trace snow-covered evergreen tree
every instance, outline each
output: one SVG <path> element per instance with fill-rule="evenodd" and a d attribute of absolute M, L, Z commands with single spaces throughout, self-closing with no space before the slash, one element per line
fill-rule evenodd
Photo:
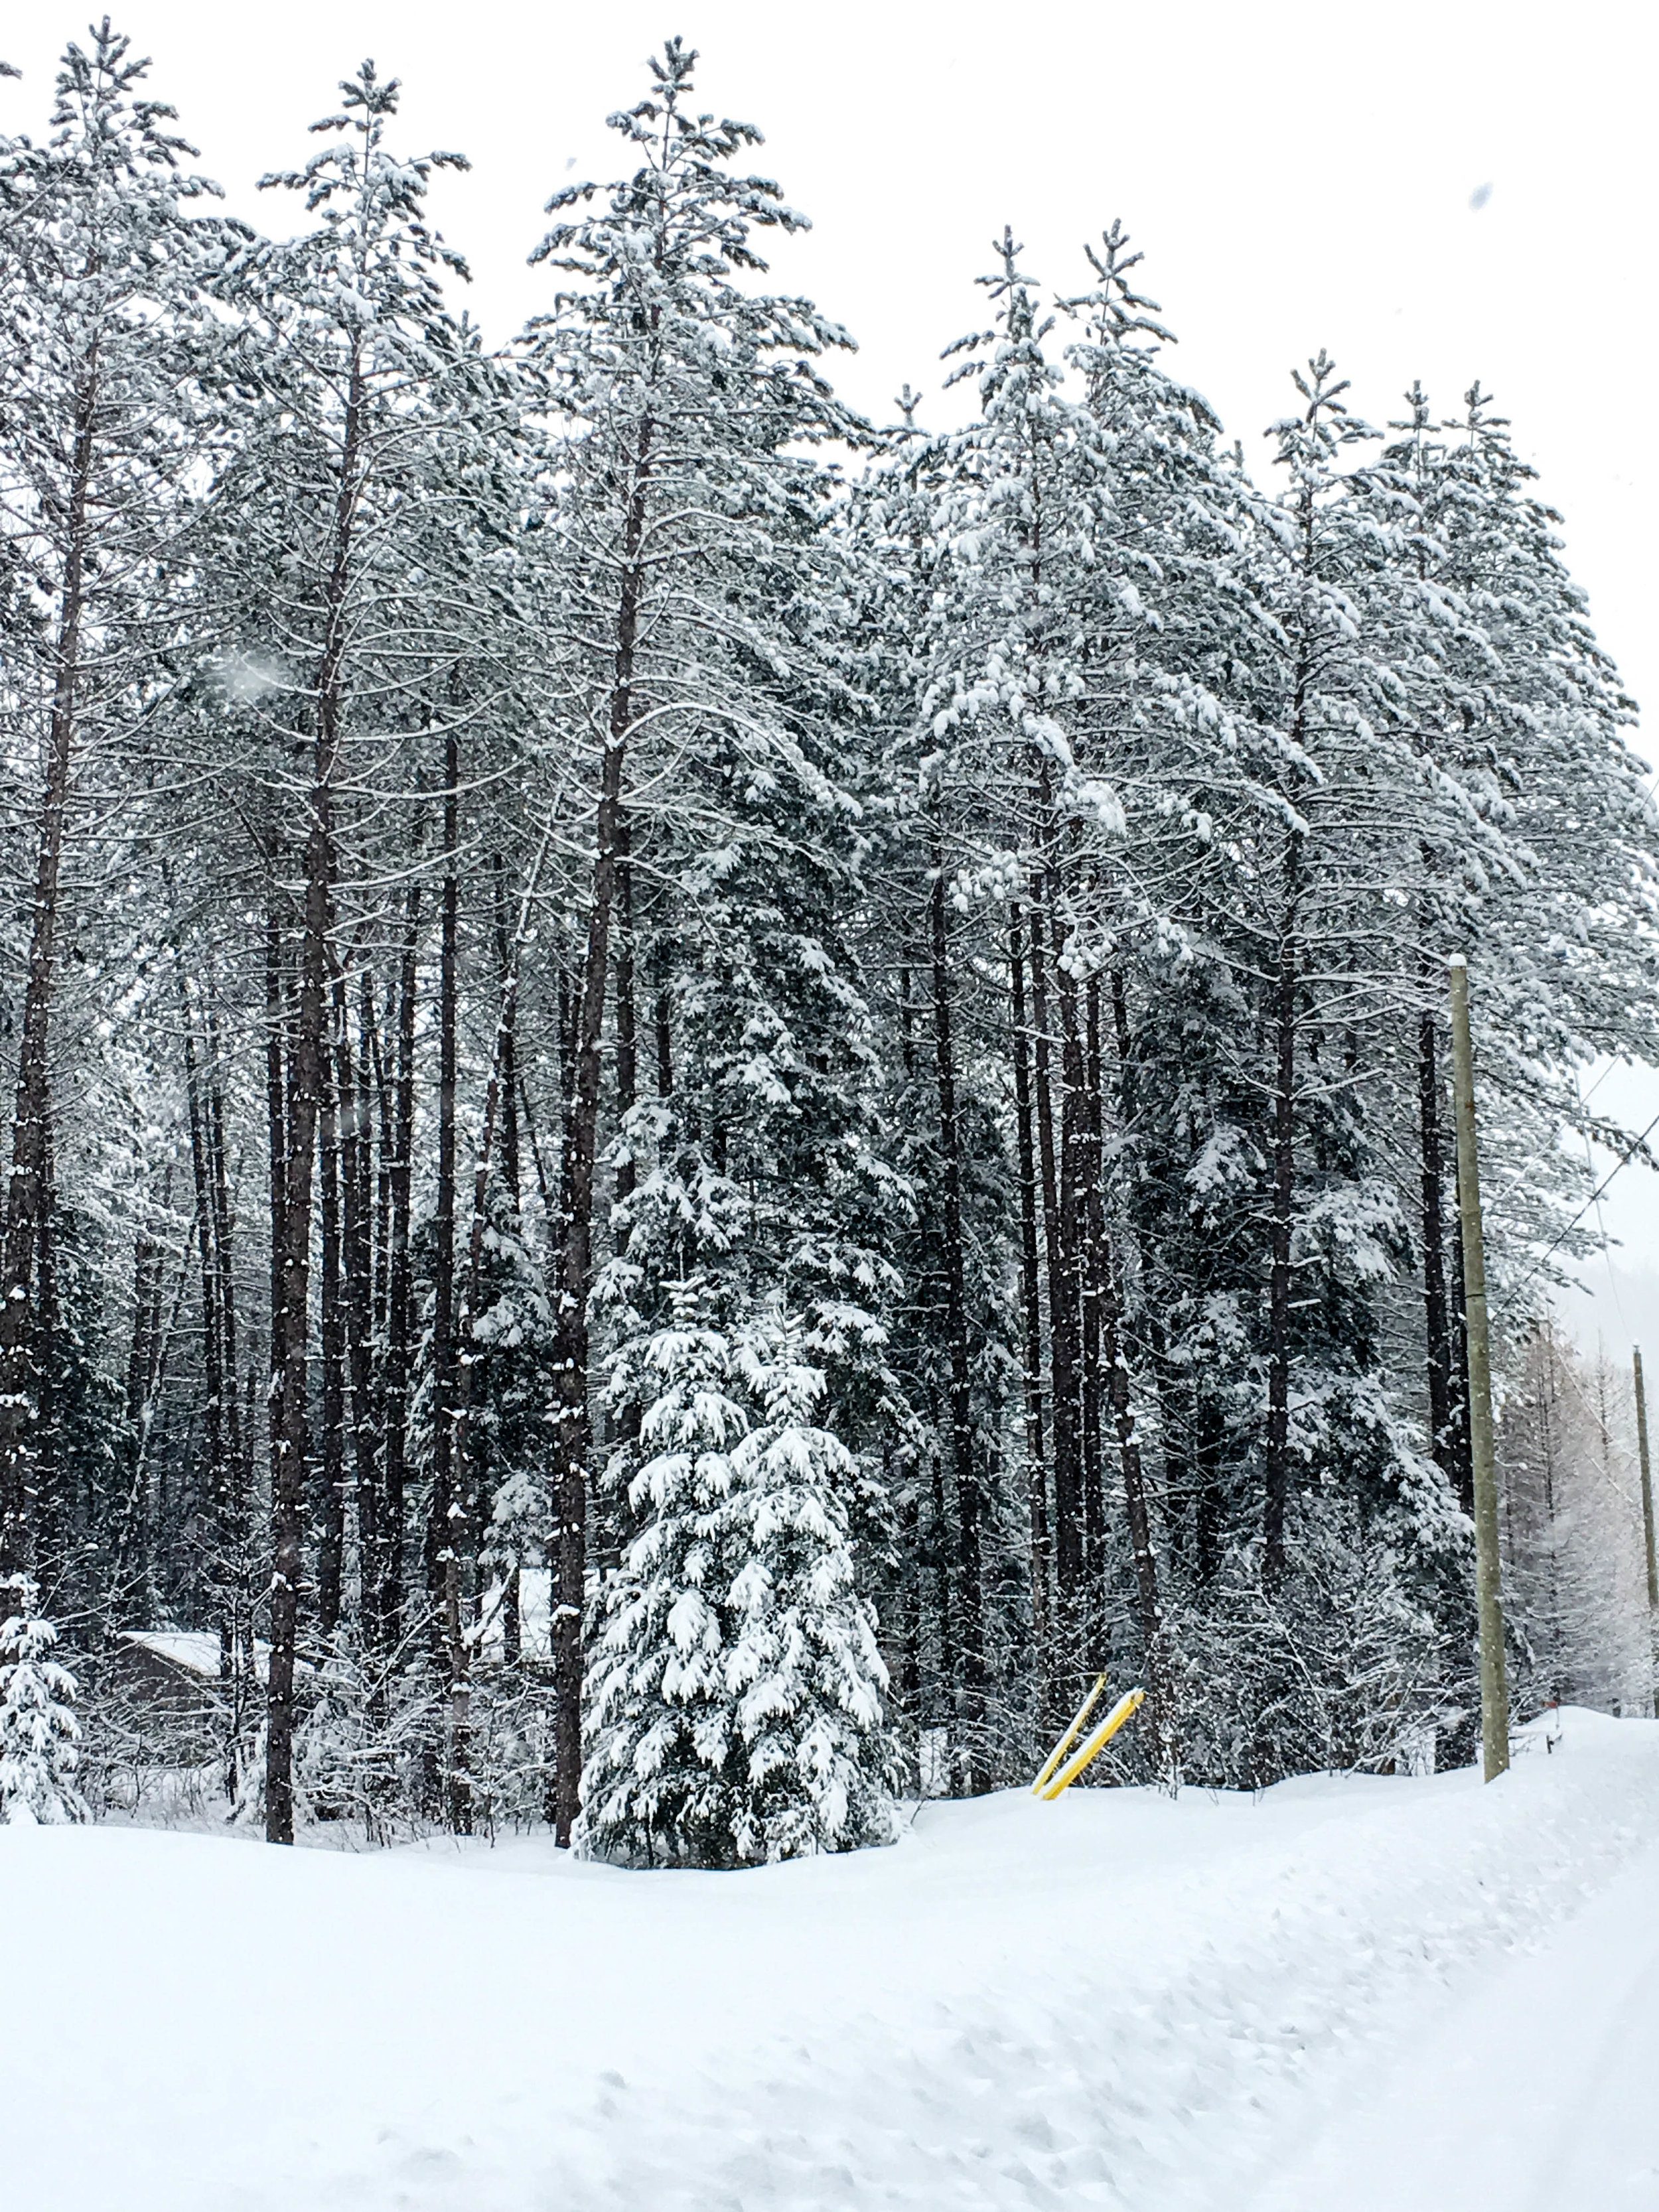
<path fill-rule="evenodd" d="M 0 1822 L 58 1826 L 85 1819 L 88 1809 L 76 1785 L 80 1729 L 74 1710 L 77 1686 L 74 1675 L 51 1656 L 58 1640 L 56 1627 L 36 1613 L 37 1589 L 29 1577 L 16 1574 L 0 1583 Z"/>
<path fill-rule="evenodd" d="M 721 1866 L 890 1841 L 893 1830 L 883 1696 L 886 1684 L 871 1612 L 857 1591 L 843 1492 L 852 1462 L 845 1447 L 816 1419 L 823 1378 L 806 1360 L 804 1332 L 775 1299 L 745 1320 L 706 1276 L 675 1286 L 672 1320 L 652 1338 L 644 1359 L 655 1391 L 640 1425 L 645 1461 L 630 1489 L 644 1525 L 604 1590 L 604 1620 L 590 1678 L 591 1734 L 585 1832 L 589 1849 L 630 1861 Z"/>

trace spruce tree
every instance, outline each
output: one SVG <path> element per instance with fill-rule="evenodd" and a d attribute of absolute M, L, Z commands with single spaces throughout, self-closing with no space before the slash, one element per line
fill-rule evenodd
<path fill-rule="evenodd" d="M 699 1275 L 674 1286 L 672 1317 L 643 1350 L 652 1395 L 640 1425 L 644 1462 L 629 1489 L 644 1525 L 605 1589 L 605 1617 L 591 1675 L 590 1800 L 583 1830 L 591 1849 L 635 1862 L 727 1865 L 891 1840 L 882 1696 L 886 1682 L 869 1608 L 857 1593 L 843 1492 L 852 1462 L 844 1445 L 816 1421 L 823 1377 L 806 1362 L 804 1330 L 775 1297 L 749 1314 L 729 1283 Z"/>
<path fill-rule="evenodd" d="M 60 1825 L 86 1819 L 88 1809 L 75 1784 L 80 1730 L 74 1711 L 77 1687 L 73 1675 L 51 1656 L 58 1638 L 55 1626 L 36 1614 L 37 1589 L 27 1577 L 15 1575 L 0 1583 L 0 1823 Z"/>

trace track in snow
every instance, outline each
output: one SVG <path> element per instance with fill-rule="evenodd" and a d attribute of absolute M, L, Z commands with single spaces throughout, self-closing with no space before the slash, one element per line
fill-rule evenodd
<path fill-rule="evenodd" d="M 1253 2212 L 1654 2212 L 1659 2206 L 1659 1844 L 1640 1852 L 1581 1913 L 1565 1920 L 1537 1951 L 1500 1965 L 1451 2007 L 1424 2043 L 1394 2062 L 1382 2081 L 1288 2151 L 1284 2169 L 1263 2188 Z"/>

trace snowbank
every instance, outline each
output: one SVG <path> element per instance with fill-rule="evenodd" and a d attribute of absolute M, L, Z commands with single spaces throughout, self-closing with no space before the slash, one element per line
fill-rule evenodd
<path fill-rule="evenodd" d="M 559 1861 L 542 1841 L 349 1856 L 130 1830 L 0 1832 L 0 1886 L 17 2021 L 6 2068 L 5 2167 L 11 2201 L 87 2212 L 314 2212 L 408 2206 L 416 2212 L 802 2212 L 879 2206 L 951 2212 L 1092 2206 L 1221 2212 L 1272 2198 L 1281 2169 L 1454 2003 L 1552 1932 L 1659 1831 L 1659 1724 L 1572 1714 L 1553 1757 L 1539 1744 L 1490 1790 L 1473 1777 L 1302 1780 L 1253 1799 L 1077 1790 L 1052 1807 L 1010 1793 L 965 1805 L 927 1805 L 895 1850 L 719 1875 L 634 1874 Z"/>

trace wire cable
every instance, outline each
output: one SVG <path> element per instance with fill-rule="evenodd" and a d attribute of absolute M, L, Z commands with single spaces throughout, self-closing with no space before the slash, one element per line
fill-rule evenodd
<path fill-rule="evenodd" d="M 1495 1321 L 1501 1317 L 1528 1283 L 1547 1265 L 1550 1258 L 1593 1206 L 1596 1206 L 1612 1181 L 1659 1127 L 1659 1114 L 1633 1141 L 1570 1222 L 1565 1227 L 1530 1270 L 1512 1288 L 1491 1317 Z"/>

